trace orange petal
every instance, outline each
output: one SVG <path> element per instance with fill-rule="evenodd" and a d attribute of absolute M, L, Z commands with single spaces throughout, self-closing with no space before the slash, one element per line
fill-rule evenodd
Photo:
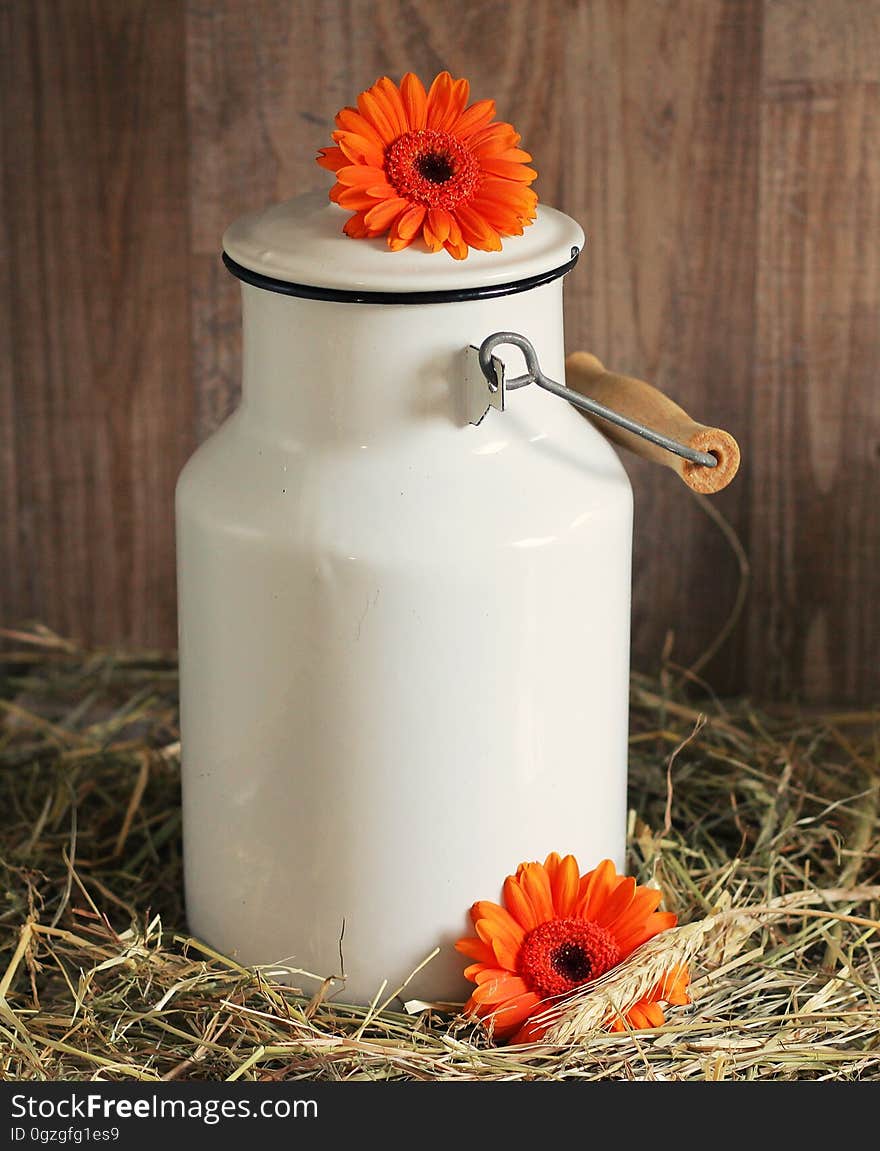
<path fill-rule="evenodd" d="M 384 145 L 391 144 L 398 134 L 393 123 L 389 119 L 384 109 L 383 104 L 372 88 L 358 94 L 357 103 L 361 116 L 369 123 Z"/>
<path fill-rule="evenodd" d="M 545 1035 L 548 1028 L 548 1024 L 540 1024 L 536 1022 L 531 1018 L 527 1018 L 523 1025 L 509 1040 L 509 1045 L 514 1045 L 533 1044 L 541 1041 Z"/>
<path fill-rule="evenodd" d="M 490 1009 L 474 1002 L 471 996 L 464 1005 L 463 1012 L 466 1016 L 475 1016 L 481 1019 Z"/>
<path fill-rule="evenodd" d="M 543 866 L 538 863 L 529 863 L 524 867 L 520 880 L 521 885 L 532 906 L 537 925 L 543 923 L 554 918 L 554 913 L 551 889 L 547 874 Z M 466 239 L 468 233 L 463 233 Z M 459 218 L 462 218 L 459 211 Z"/>
<path fill-rule="evenodd" d="M 596 907 L 591 917 L 599 926 L 606 927 L 631 906 L 636 890 L 636 880 L 631 877 L 620 877 L 608 896 L 601 906 Z"/>
<path fill-rule="evenodd" d="M 403 238 L 411 240 L 417 235 L 426 215 L 426 207 L 417 204 L 410 207 L 396 222 L 396 228 L 399 235 Z"/>
<path fill-rule="evenodd" d="M 398 197 L 379 202 L 365 214 L 365 225 L 375 234 L 382 234 L 393 222 L 408 206 L 407 201 Z"/>
<path fill-rule="evenodd" d="M 464 111 L 461 114 L 451 129 L 457 137 L 465 141 L 475 133 L 490 123 L 494 117 L 496 110 L 495 100 L 487 99 L 476 102 Z"/>
<path fill-rule="evenodd" d="M 462 211 L 462 205 L 457 210 L 462 230 L 462 236 L 465 243 L 476 250 L 489 251 L 499 251 L 502 247 L 500 236 L 482 217 L 476 216 L 469 218 L 461 215 Z"/>
<path fill-rule="evenodd" d="M 467 243 L 463 240 L 456 241 L 448 240 L 443 246 L 447 253 L 457 260 L 463 260 L 467 258 L 469 249 Z"/>
<path fill-rule="evenodd" d="M 491 124 L 473 134 L 468 141 L 468 147 L 479 157 L 494 155 L 518 145 L 521 139 L 520 134 L 516 132 L 510 124 L 500 121 Z"/>
<path fill-rule="evenodd" d="M 448 239 L 444 243 L 444 248 L 454 259 L 461 260 L 467 258 L 468 252 L 468 246 L 462 235 L 461 230 L 454 214 L 450 214 L 450 231 Z"/>
<path fill-rule="evenodd" d="M 393 251 L 399 251 L 411 245 L 418 234 L 427 211 L 422 205 L 413 205 L 400 215 L 391 226 L 388 237 L 388 247 Z"/>
<path fill-rule="evenodd" d="M 336 185 L 331 191 L 331 197 L 341 206 L 350 210 L 362 210 L 366 211 L 376 206 L 376 200 L 368 195 L 365 188 L 349 188 L 342 185 Z"/>
<path fill-rule="evenodd" d="M 444 127 L 451 130 L 467 108 L 470 95 L 470 85 L 467 79 L 462 78 L 453 82 L 450 105 Z"/>
<path fill-rule="evenodd" d="M 562 859 L 551 878 L 551 888 L 554 907 L 557 915 L 564 918 L 572 915 L 577 900 L 579 888 L 579 871 L 576 859 L 573 855 L 569 854 Z"/>
<path fill-rule="evenodd" d="M 386 182 L 385 172 L 380 168 L 359 164 L 347 164 L 338 169 L 336 174 L 339 181 L 348 186 L 368 186 Z"/>
<path fill-rule="evenodd" d="M 447 70 L 437 76 L 432 84 L 427 97 L 427 111 L 426 124 L 428 128 L 439 130 L 448 130 L 453 126 L 466 106 L 469 94 L 469 84 L 467 80 L 454 81 Z"/>
<path fill-rule="evenodd" d="M 512 935 L 503 929 L 489 926 L 488 921 L 480 919 L 475 926 L 481 937 L 486 934 L 486 942 L 490 944 L 494 954 L 495 963 L 511 971 L 515 971 L 517 967 L 520 945 Z"/>
<path fill-rule="evenodd" d="M 484 1017 L 485 1022 L 494 1026 L 495 1035 L 502 1039 L 519 1028 L 528 1016 L 532 1014 L 541 1002 L 540 998 L 533 992 L 527 992 L 502 1004 L 490 1014 Z"/>
<path fill-rule="evenodd" d="M 529 989 L 522 978 L 506 973 L 500 977 L 480 982 L 471 997 L 474 1002 L 480 1004 L 494 1003 L 498 1005 L 527 993 Z"/>
<path fill-rule="evenodd" d="M 494 964 L 494 954 L 488 944 L 476 937 L 465 937 L 455 942 L 455 949 L 460 953 L 481 963 Z"/>
<path fill-rule="evenodd" d="M 365 238 L 368 234 L 364 221 L 364 212 L 358 212 L 347 220 L 343 227 L 343 232 L 352 238 L 358 239 Z"/>
<path fill-rule="evenodd" d="M 316 162 L 322 167 L 331 171 L 335 171 L 342 166 L 348 164 L 348 159 L 339 147 L 329 147 L 320 149 L 316 158 Z"/>
<path fill-rule="evenodd" d="M 507 161 L 517 163 L 529 163 L 532 159 L 531 154 L 523 149 L 513 147 L 493 156 L 493 159 Z"/>
<path fill-rule="evenodd" d="M 337 114 L 335 121 L 339 129 L 348 132 L 353 133 L 367 140 L 375 147 L 379 149 L 380 155 L 383 150 L 383 142 L 381 136 L 375 128 L 356 108 L 347 107 L 340 110 Z"/>
<path fill-rule="evenodd" d="M 506 969 L 500 968 L 496 965 L 493 958 L 493 963 L 491 966 L 479 965 L 481 969 L 476 975 L 473 981 L 480 985 L 490 980 L 495 980 L 508 976 L 512 973 Z"/>
<path fill-rule="evenodd" d="M 333 132 L 333 138 L 350 163 L 367 165 L 376 168 L 382 168 L 384 160 L 384 152 L 381 145 L 372 141 L 361 135 L 352 132 L 342 131 Z"/>
<path fill-rule="evenodd" d="M 524 183 L 530 183 L 537 178 L 537 171 L 525 165 L 498 159 L 493 156 L 481 158 L 480 163 L 484 172 L 496 176 Z"/>
<path fill-rule="evenodd" d="M 426 124 L 428 128 L 436 129 L 442 126 L 441 121 L 447 110 L 452 87 L 452 77 L 448 71 L 443 71 L 436 76 L 427 94 Z"/>
<path fill-rule="evenodd" d="M 410 71 L 401 80 L 400 91 L 408 125 L 410 130 L 421 130 L 426 126 L 427 106 L 427 95 L 420 79 Z"/>
<path fill-rule="evenodd" d="M 660 1027 L 665 1023 L 665 1015 L 659 1004 L 648 999 L 641 999 L 626 1014 L 626 1020 L 631 1028 L 638 1030 Z"/>
<path fill-rule="evenodd" d="M 655 990 L 655 998 L 666 1002 L 672 1005 L 684 1005 L 690 1003 L 689 986 L 689 970 L 687 965 L 681 965 L 668 972 L 660 982 Z"/>
<path fill-rule="evenodd" d="M 615 937 L 621 952 L 621 959 L 625 958 L 645 942 L 677 924 L 677 916 L 672 912 L 657 912 L 650 915 L 641 927 L 632 929 L 626 936 L 620 936 L 615 931 Z"/>
<path fill-rule="evenodd" d="M 625 1013 L 625 1018 L 626 1022 L 630 1029 L 639 1030 L 647 1028 L 650 1024 L 644 1009 L 646 1005 L 645 1001 L 639 1001 Z"/>
<path fill-rule="evenodd" d="M 612 921 L 607 924 L 608 928 L 619 938 L 627 936 L 634 931 L 638 930 L 644 925 L 662 900 L 662 893 L 655 889 L 644 887 L 638 887 L 631 903 Z"/>
<path fill-rule="evenodd" d="M 486 920 L 493 926 L 506 930 L 514 936 L 518 943 L 522 942 L 525 933 L 521 927 L 505 908 L 493 902 L 484 900 L 475 902 L 471 910 L 472 921 Z"/>
<path fill-rule="evenodd" d="M 506 207 L 495 203 L 493 207 L 484 210 L 482 204 L 473 206 L 504 235 L 508 229 L 521 228 L 533 222 L 535 218 L 535 208 L 524 205 L 511 205 Z"/>
<path fill-rule="evenodd" d="M 429 249 L 433 252 L 437 252 L 441 250 L 443 246 L 441 241 L 438 239 L 431 228 L 426 215 L 423 225 L 423 238 Z"/>
<path fill-rule="evenodd" d="M 399 197 L 397 191 L 390 183 L 383 182 L 369 186 L 365 189 L 367 193 L 375 199 L 380 199 L 385 200 Z"/>
<path fill-rule="evenodd" d="M 479 189 L 479 198 L 494 201 L 507 207 L 528 208 L 533 208 L 537 201 L 537 195 L 528 185 L 496 178 L 485 178 Z"/>
<path fill-rule="evenodd" d="M 576 912 L 587 919 L 595 919 L 596 911 L 601 907 L 613 888 L 617 878 L 616 868 L 611 861 L 606 859 L 601 862 L 598 867 L 581 878 L 579 888 L 579 896 Z"/>
<path fill-rule="evenodd" d="M 645 1004 L 644 1011 L 650 1027 L 662 1027 L 665 1022 L 665 1015 L 660 1003 L 650 1001 Z"/>
<path fill-rule="evenodd" d="M 516 970 L 519 952 L 524 936 L 523 929 L 506 910 L 488 901 L 482 901 L 474 905 L 471 914 L 475 921 L 475 927 L 478 937 L 491 946 L 498 963 L 511 970 Z"/>
<path fill-rule="evenodd" d="M 407 238 L 401 237 L 396 230 L 396 220 L 389 233 L 387 239 L 387 246 L 392 251 L 400 251 L 410 246 L 413 241 L 413 237 Z"/>
<path fill-rule="evenodd" d="M 508 876 L 504 884 L 503 893 L 505 905 L 511 914 L 522 926 L 526 931 L 530 931 L 539 925 L 531 902 L 522 889 L 520 881 L 514 876 Z"/>
<path fill-rule="evenodd" d="M 395 138 L 408 130 L 408 120 L 398 87 L 389 77 L 385 76 L 380 79 L 372 89 L 374 95 L 381 105 L 395 133 Z"/>
<path fill-rule="evenodd" d="M 452 225 L 452 221 L 448 212 L 442 208 L 432 208 L 428 210 L 428 221 L 430 229 L 434 235 L 441 244 L 445 242 L 449 237 Z"/>
<path fill-rule="evenodd" d="M 523 227 L 519 214 L 513 209 L 505 207 L 493 201 L 474 198 L 471 202 L 471 206 L 501 235 L 522 235 Z"/>

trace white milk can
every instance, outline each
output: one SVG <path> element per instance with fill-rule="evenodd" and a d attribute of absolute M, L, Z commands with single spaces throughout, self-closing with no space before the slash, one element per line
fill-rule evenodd
<path fill-rule="evenodd" d="M 177 487 L 177 508 L 186 900 L 191 931 L 246 964 L 275 965 L 346 979 L 339 998 L 367 1004 L 386 980 L 389 994 L 439 945 L 442 951 L 409 984 L 406 996 L 458 1001 L 467 993 L 453 941 L 467 932 L 466 910 L 521 861 L 572 851 L 586 868 L 606 857 L 624 864 L 632 500 L 627 476 L 604 435 L 551 389 L 564 376 L 562 285 L 584 242 L 581 227 L 560 212 L 541 205 L 534 225 L 493 253 L 474 252 L 463 262 L 346 238 L 339 229 L 344 214 L 320 192 L 238 220 L 224 235 L 225 263 L 242 282 L 244 334 L 243 394 L 239 408 L 187 463 Z M 545 384 L 501 380 L 522 371 L 522 351 L 505 339 L 475 352 L 494 333 L 516 333 L 533 345 Z"/>

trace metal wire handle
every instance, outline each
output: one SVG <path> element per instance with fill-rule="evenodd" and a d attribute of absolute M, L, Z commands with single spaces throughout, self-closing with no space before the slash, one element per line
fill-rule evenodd
<path fill-rule="evenodd" d="M 480 368 L 492 393 L 498 392 L 499 385 L 492 357 L 493 350 L 501 344 L 510 344 L 520 349 L 526 362 L 527 374 L 504 381 L 504 390 L 515 390 L 533 383 L 570 403 L 577 408 L 639 436 L 674 454 L 704 467 L 713 468 L 717 466 L 717 458 L 710 453 L 698 451 L 578 393 L 546 376 L 542 371 L 535 348 L 529 340 L 519 333 L 501 331 L 492 334 L 483 341 L 478 350 Z"/>

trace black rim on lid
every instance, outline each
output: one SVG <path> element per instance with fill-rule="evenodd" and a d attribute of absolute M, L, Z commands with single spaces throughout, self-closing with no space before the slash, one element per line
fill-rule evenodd
<path fill-rule="evenodd" d="M 243 282 L 261 289 L 281 294 L 308 299 L 346 303 L 361 303 L 411 305 L 469 301 L 509 295 L 532 289 L 562 277 L 574 267 L 579 257 L 579 249 L 573 246 L 570 260 L 558 267 L 514 282 L 445 290 L 406 292 L 349 290 L 294 283 L 270 277 L 247 268 L 235 261 L 224 250 L 222 259 L 229 272 Z"/>

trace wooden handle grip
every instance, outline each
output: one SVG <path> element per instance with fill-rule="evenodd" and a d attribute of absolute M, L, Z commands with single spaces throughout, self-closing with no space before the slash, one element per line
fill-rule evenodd
<path fill-rule="evenodd" d="M 566 383 L 571 389 L 692 448 L 713 454 L 718 462 L 715 469 L 692 463 L 634 434 L 612 424 L 584 413 L 609 440 L 630 450 L 637 455 L 675 470 L 686 484 L 696 492 L 710 494 L 720 491 L 732 481 L 739 467 L 740 451 L 736 440 L 726 431 L 696 423 L 686 412 L 660 391 L 646 382 L 607 371 L 597 357 L 587 352 L 576 352 L 566 358 Z"/>

